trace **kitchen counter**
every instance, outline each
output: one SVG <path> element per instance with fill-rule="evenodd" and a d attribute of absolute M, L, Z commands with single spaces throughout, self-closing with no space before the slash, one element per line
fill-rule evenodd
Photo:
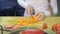
<path fill-rule="evenodd" d="M 55 32 L 51 30 L 52 25 L 58 23 L 60 24 L 60 17 L 47 17 L 42 21 L 46 23 L 47 23 L 48 27 L 49 28 L 44 30 L 44 31 L 49 33 L 50 34 L 55 34 Z M 4 25 L 3 26 L 6 24 L 13 24 L 11 25 L 16 24 L 18 19 L 24 19 L 22 18 L 27 19 L 29 18 L 23 17 L 0 17 L 0 25 Z M 5 32 L 4 30 L 4 34 L 6 33 L 7 34 L 10 32 Z"/>

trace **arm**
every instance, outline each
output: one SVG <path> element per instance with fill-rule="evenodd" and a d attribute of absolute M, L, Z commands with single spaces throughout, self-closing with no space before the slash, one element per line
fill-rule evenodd
<path fill-rule="evenodd" d="M 27 4 L 28 5 L 25 1 L 26 0 L 17 0 L 18 4 L 24 8 L 26 8 Z"/>
<path fill-rule="evenodd" d="M 55 14 L 56 16 L 58 12 L 57 1 L 58 0 L 51 0 L 50 2 L 51 6 L 53 9 L 54 16 Z"/>

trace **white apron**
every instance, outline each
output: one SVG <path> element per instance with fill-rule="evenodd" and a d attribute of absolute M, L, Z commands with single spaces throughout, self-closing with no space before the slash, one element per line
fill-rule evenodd
<path fill-rule="evenodd" d="M 34 10 L 36 13 L 42 11 L 49 11 L 48 8 L 48 0 L 26 0 L 26 3 L 30 4 L 34 9 Z M 29 16 L 31 15 L 27 14 L 26 10 L 24 16 Z"/>

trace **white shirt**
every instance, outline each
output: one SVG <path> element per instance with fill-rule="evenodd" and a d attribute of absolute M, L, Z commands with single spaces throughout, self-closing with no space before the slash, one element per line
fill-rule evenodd
<path fill-rule="evenodd" d="M 48 4 L 49 6 L 48 0 L 17 0 L 18 4 L 22 6 L 24 8 L 26 8 L 27 5 L 30 5 L 34 8 L 35 12 L 43 11 L 44 12 L 46 16 L 50 16 L 51 15 L 49 10 L 48 9 Z M 53 12 L 55 16 L 58 12 L 57 4 L 57 0 L 50 0 L 50 4 L 53 9 Z M 28 13 L 27 15 L 25 11 L 25 14 L 27 17 Z"/>

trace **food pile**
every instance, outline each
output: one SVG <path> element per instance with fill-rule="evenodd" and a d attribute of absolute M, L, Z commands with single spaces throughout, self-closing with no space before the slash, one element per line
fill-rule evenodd
<path fill-rule="evenodd" d="M 18 20 L 18 24 L 21 26 L 34 26 L 32 25 L 39 23 L 37 22 L 41 22 L 37 19 L 37 16 L 32 16 L 34 17 L 31 17 L 27 20 L 21 19 L 23 20 Z"/>
<path fill-rule="evenodd" d="M 5 28 L 8 28 L 17 29 L 22 27 L 26 28 L 25 27 L 33 28 L 37 28 L 37 25 L 35 24 L 41 24 L 41 20 L 40 22 L 37 18 L 39 18 L 35 15 L 31 17 L 27 20 L 23 19 L 18 20 L 17 19 L 18 23 L 14 25 L 8 25 L 10 24 L 6 25 L 5 24 Z M 44 23 L 41 25 L 38 26 L 42 26 L 43 29 L 46 29 L 47 28 L 47 24 L 45 23 Z"/>

